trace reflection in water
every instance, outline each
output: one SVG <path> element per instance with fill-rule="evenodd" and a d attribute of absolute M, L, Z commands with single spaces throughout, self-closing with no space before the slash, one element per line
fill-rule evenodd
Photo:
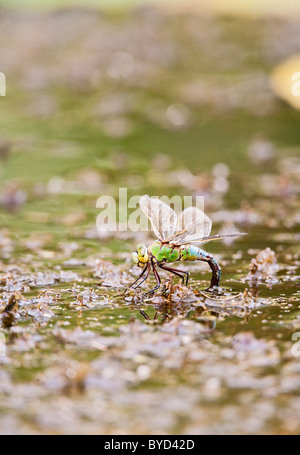
<path fill-rule="evenodd" d="M 190 289 L 178 284 L 171 284 L 171 278 L 168 277 L 161 293 L 152 298 L 144 299 L 138 295 L 134 306 L 147 321 L 153 321 L 159 323 L 165 323 L 176 317 L 192 319 L 205 325 L 211 329 L 215 328 L 218 317 L 235 316 L 248 319 L 252 309 L 262 304 L 264 302 L 258 299 L 258 288 L 252 287 L 235 295 L 231 295 L 227 292 L 222 295 L 215 295 L 212 293 L 200 291 L 194 292 Z M 154 316 L 149 315 L 154 311 Z"/>

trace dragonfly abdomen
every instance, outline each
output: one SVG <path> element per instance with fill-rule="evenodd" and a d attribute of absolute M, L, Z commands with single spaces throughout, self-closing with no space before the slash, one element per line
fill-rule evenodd
<path fill-rule="evenodd" d="M 191 245 L 187 245 L 186 247 L 181 246 L 181 261 L 192 261 L 199 260 L 207 262 L 212 270 L 212 274 L 211 287 L 218 286 L 221 278 L 221 269 L 217 261 L 212 254 L 208 253 L 205 251 L 195 246 Z"/>
<path fill-rule="evenodd" d="M 211 255 L 203 250 L 195 246 L 191 245 L 181 246 L 181 256 L 180 260 L 185 261 L 192 261 L 201 260 L 208 261 L 211 257 Z"/>

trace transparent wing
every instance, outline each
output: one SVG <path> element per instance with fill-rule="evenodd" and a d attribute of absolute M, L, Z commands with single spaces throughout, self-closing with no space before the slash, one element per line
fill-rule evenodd
<path fill-rule="evenodd" d="M 200 243 L 202 238 L 207 238 L 210 234 L 212 226 L 212 222 L 208 216 L 204 212 L 198 208 L 194 207 L 189 207 L 183 211 L 179 219 L 177 232 L 171 237 L 168 240 L 177 244 L 185 244 L 197 241 Z"/>
<path fill-rule="evenodd" d="M 193 241 L 184 241 L 179 244 L 182 245 L 190 243 L 204 244 L 210 242 L 210 241 L 219 240 L 226 238 L 235 237 L 246 235 L 248 234 L 246 233 L 235 233 L 231 234 L 220 234 L 212 236 L 204 237 L 192 240 Z"/>
<path fill-rule="evenodd" d="M 158 199 L 154 198 L 151 198 L 147 195 L 143 195 L 140 199 L 139 203 L 142 210 L 146 216 L 150 219 L 154 233 L 161 241 L 165 240 L 169 237 L 174 235 L 177 230 L 177 218 L 176 214 L 171 207 L 164 203 Z"/>

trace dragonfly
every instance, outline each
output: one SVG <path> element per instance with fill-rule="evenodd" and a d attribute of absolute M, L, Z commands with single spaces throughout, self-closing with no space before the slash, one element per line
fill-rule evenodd
<path fill-rule="evenodd" d="M 136 251 L 132 253 L 132 259 L 135 265 L 143 269 L 140 275 L 129 287 L 135 289 L 141 286 L 147 279 L 152 271 L 156 280 L 156 286 L 146 294 L 154 293 L 161 285 L 161 280 L 157 269 L 161 269 L 180 277 L 183 285 L 187 286 L 190 274 L 185 270 L 174 268 L 169 265 L 175 262 L 186 261 L 204 261 L 210 266 L 212 273 L 210 285 L 207 291 L 213 291 L 218 292 L 222 290 L 219 286 L 221 275 L 221 268 L 214 256 L 200 248 L 203 244 L 216 240 L 244 235 L 247 233 L 222 234 L 210 236 L 212 225 L 211 219 L 201 210 L 197 207 L 192 206 L 185 209 L 178 218 L 173 209 L 168 205 L 157 198 L 152 198 L 147 195 L 143 195 L 139 201 L 140 208 L 151 222 L 152 227 L 157 239 L 147 247 L 145 244 L 139 244 Z"/>

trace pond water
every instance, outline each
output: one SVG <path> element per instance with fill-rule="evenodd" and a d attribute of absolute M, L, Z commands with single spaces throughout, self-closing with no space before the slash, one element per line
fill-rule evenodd
<path fill-rule="evenodd" d="M 1 97 L 0 188 L 0 326 L 0 433 L 79 434 L 297 434 L 300 429 L 300 355 L 297 344 L 300 333 L 300 254 L 299 250 L 300 154 L 299 113 L 279 100 L 271 90 L 270 78 L 273 68 L 289 56 L 300 51 L 299 22 L 284 20 L 248 20 L 192 15 L 163 15 L 152 9 L 139 9 L 127 14 L 111 16 L 91 10 L 64 10 L 50 14 L 5 12 L 0 17 L 0 65 L 8 83 L 6 97 Z M 183 265 L 191 274 L 188 290 L 162 272 L 163 288 L 153 296 L 143 296 L 155 283 L 153 276 L 140 290 L 124 292 L 139 274 L 130 259 L 137 243 L 153 241 L 154 233 L 97 232 L 98 197 L 111 194 L 118 202 L 119 188 L 127 188 L 128 197 L 145 194 L 156 195 L 205 196 L 205 211 L 213 219 L 213 234 L 238 230 L 249 234 L 233 241 L 213 242 L 206 247 L 221 263 L 223 294 L 213 295 L 205 291 L 210 281 L 210 269 L 204 262 Z"/>

